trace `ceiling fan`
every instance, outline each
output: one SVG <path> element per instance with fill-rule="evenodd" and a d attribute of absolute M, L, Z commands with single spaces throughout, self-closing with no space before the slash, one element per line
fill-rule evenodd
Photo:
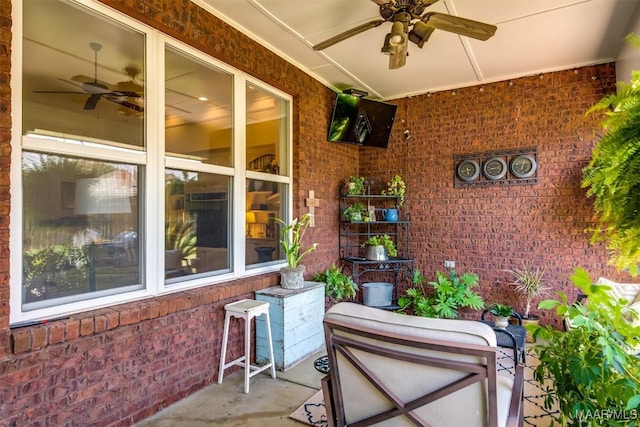
<path fill-rule="evenodd" d="M 83 91 L 59 91 L 37 90 L 33 93 L 84 94 L 89 95 L 84 105 L 84 110 L 94 110 L 99 100 L 102 98 L 132 110 L 139 112 L 143 112 L 144 108 L 135 101 L 141 97 L 140 93 L 143 92 L 143 87 L 134 82 L 135 77 L 139 74 L 139 70 L 134 67 L 129 67 L 125 68 L 126 74 L 130 77 L 130 81 L 120 82 L 117 84 L 115 89 L 111 89 L 107 83 L 98 80 L 98 52 L 103 46 L 98 43 L 93 42 L 89 44 L 94 53 L 94 78 L 83 75 L 72 76 L 71 80 L 57 79 L 74 86 Z"/>
<path fill-rule="evenodd" d="M 371 0 L 379 6 L 379 12 L 382 19 L 377 19 L 367 22 L 330 38 L 314 46 L 313 50 L 323 50 L 348 38 L 377 27 L 386 22 L 392 22 L 391 31 L 386 35 L 381 52 L 389 55 L 389 69 L 396 69 L 405 66 L 409 40 L 421 48 L 436 29 L 446 31 L 485 41 L 494 35 L 497 27 L 493 25 L 456 16 L 435 12 L 423 13 L 426 8 L 434 4 L 440 0 Z"/>

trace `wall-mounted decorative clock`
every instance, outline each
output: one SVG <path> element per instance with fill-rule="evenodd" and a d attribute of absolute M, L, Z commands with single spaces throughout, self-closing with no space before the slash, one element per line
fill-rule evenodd
<path fill-rule="evenodd" d="M 538 156 L 537 147 L 518 148 L 498 150 L 475 153 L 468 153 L 454 154 L 453 158 L 454 172 L 454 186 L 458 188 L 485 187 L 521 185 L 533 185 L 538 183 L 539 173 Z"/>
<path fill-rule="evenodd" d="M 532 176 L 536 172 L 537 166 L 536 160 L 530 155 L 526 154 L 522 154 L 515 157 L 511 160 L 510 167 L 511 173 L 515 176 L 519 178 L 527 178 Z"/>
<path fill-rule="evenodd" d="M 498 180 L 502 178 L 506 175 L 507 171 L 507 163 L 503 158 L 499 157 L 492 157 L 483 163 L 483 168 L 482 170 L 485 177 L 491 180 Z"/>
<path fill-rule="evenodd" d="M 480 167 L 478 163 L 474 160 L 466 159 L 461 161 L 457 168 L 457 175 L 462 181 L 469 182 L 476 180 L 479 176 L 480 172 Z"/>

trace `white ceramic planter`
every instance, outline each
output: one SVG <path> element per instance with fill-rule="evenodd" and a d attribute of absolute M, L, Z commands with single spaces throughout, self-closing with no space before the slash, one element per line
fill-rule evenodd
<path fill-rule="evenodd" d="M 286 289 L 299 289 L 303 287 L 304 283 L 304 278 L 305 266 L 299 265 L 294 268 L 286 267 L 282 267 L 280 271 L 281 275 L 281 286 Z"/>
<path fill-rule="evenodd" d="M 509 317 L 501 316 L 496 316 L 495 323 L 496 327 L 499 328 L 504 329 L 508 326 L 509 322 Z"/>

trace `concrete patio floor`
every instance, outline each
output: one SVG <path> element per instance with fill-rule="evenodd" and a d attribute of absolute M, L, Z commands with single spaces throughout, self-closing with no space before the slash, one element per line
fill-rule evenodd
<path fill-rule="evenodd" d="M 135 425 L 137 427 L 197 427 L 206 426 L 235 427 L 243 426 L 270 427 L 302 426 L 306 425 L 290 418 L 289 415 L 320 389 L 323 375 L 313 368 L 313 360 L 326 353 L 321 352 L 306 359 L 284 372 L 277 370 L 276 379 L 272 379 L 268 370 L 250 379 L 250 390 L 248 394 L 244 393 L 244 374 L 241 370 L 225 376 L 222 384 L 212 384 L 177 402 Z"/>

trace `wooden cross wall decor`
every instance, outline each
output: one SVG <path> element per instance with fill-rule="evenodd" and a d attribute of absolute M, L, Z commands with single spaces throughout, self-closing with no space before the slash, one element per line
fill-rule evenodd
<path fill-rule="evenodd" d="M 319 199 L 315 199 L 314 191 L 313 190 L 309 190 L 309 197 L 305 199 L 305 203 L 308 208 L 309 213 L 310 217 L 310 221 L 309 226 L 311 227 L 315 227 L 315 207 L 319 207 L 320 203 Z"/>

